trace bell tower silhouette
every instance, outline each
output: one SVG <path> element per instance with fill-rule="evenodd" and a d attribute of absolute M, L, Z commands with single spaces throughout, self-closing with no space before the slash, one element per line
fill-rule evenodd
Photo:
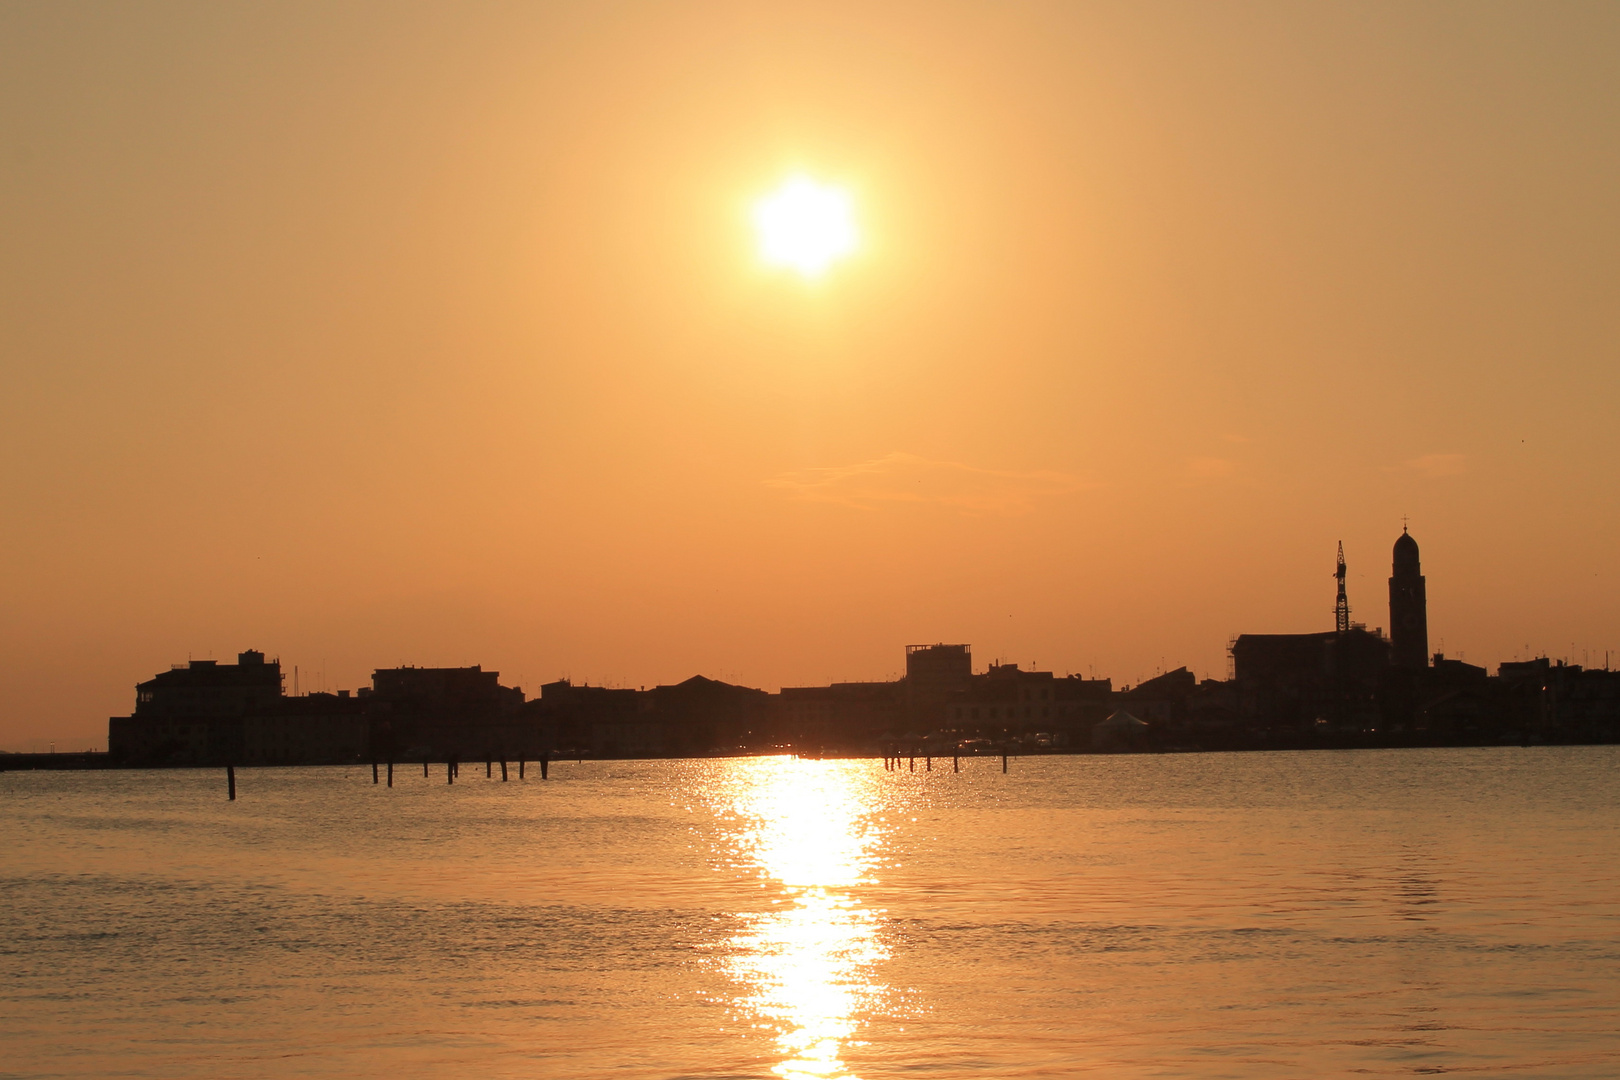
<path fill-rule="evenodd" d="M 1393 546 L 1393 573 L 1389 580 L 1392 659 L 1397 668 L 1424 669 L 1428 664 L 1428 645 L 1426 611 L 1426 580 L 1421 571 L 1418 545 L 1403 526 L 1403 532 Z"/>

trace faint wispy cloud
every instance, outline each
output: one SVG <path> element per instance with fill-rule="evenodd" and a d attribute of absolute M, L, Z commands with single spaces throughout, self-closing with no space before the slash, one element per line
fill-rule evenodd
<path fill-rule="evenodd" d="M 1455 453 L 1430 453 L 1404 462 L 1400 468 L 1418 473 L 1429 478 L 1438 478 L 1460 474 L 1466 471 L 1466 455 Z"/>
<path fill-rule="evenodd" d="M 1193 457 L 1188 459 L 1188 470 L 1194 477 L 1213 479 L 1229 477 L 1235 473 L 1237 466 L 1235 462 L 1228 459 L 1212 457 Z"/>
<path fill-rule="evenodd" d="M 1077 492 L 1096 486 L 1075 475 L 1054 471 L 1020 472 L 988 469 L 956 462 L 932 460 L 914 454 L 895 452 L 873 460 L 845 466 L 806 468 L 767 479 L 764 484 L 808 501 L 827 502 L 862 508 L 899 504 L 928 504 L 945 506 L 976 514 L 1014 514 L 1028 512 L 1038 499 Z"/>

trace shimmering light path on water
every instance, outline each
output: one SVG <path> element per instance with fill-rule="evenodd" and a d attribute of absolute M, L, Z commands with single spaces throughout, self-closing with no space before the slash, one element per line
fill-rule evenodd
<path fill-rule="evenodd" d="M 0 773 L 0 1077 L 751 1077 L 808 1080 L 913 1076 L 1302 1077 L 1440 1074 L 1590 1078 L 1620 1076 L 1620 794 L 1615 747 L 1482 750 L 1051 758 L 965 761 L 963 772 L 884 773 L 880 763 L 770 759 L 554 765 L 550 782 L 425 779 L 401 769 L 393 790 L 371 784 L 368 769 L 242 770 L 233 804 L 218 772 Z"/>

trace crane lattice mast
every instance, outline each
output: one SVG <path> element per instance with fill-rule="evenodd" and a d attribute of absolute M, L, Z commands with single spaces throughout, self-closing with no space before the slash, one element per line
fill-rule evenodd
<path fill-rule="evenodd" d="M 1336 629 L 1339 634 L 1346 634 L 1350 629 L 1350 609 L 1348 603 L 1346 589 L 1346 579 L 1347 569 L 1344 557 L 1342 540 L 1338 545 L 1337 564 L 1335 574 L 1337 581 L 1337 593 L 1335 609 Z"/>

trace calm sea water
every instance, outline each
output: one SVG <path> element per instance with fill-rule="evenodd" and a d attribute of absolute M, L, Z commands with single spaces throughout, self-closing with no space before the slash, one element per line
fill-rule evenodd
<path fill-rule="evenodd" d="M 226 802 L 222 772 L 0 773 L 0 1075 L 7 1077 L 417 1077 L 812 1078 L 1105 1076 L 1267 1078 L 1463 1073 L 1479 1077 L 1620 1076 L 1620 757 L 1616 748 L 1497 749 L 1015 759 L 1007 776 L 991 758 L 888 774 L 879 763 L 765 759 L 556 764 L 551 779 L 501 782 L 467 766 L 456 785 L 403 768 L 392 790 L 371 784 L 369 769 L 241 770 L 238 802 Z"/>

